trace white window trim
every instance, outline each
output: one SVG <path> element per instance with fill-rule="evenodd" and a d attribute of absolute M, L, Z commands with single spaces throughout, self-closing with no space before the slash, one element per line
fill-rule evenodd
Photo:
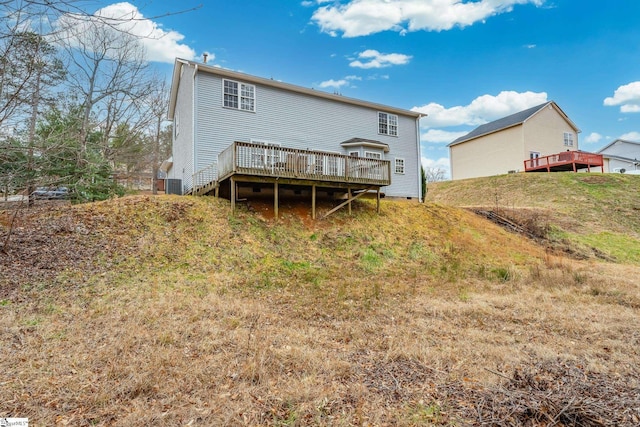
<path fill-rule="evenodd" d="M 252 112 L 256 112 L 256 108 L 257 103 L 256 96 L 256 86 L 238 81 L 229 79 L 222 79 L 222 104 L 223 108 L 241 111 Z M 225 105 L 225 82 L 230 82 L 234 83 L 238 85 L 238 90 L 237 97 L 237 107 Z M 252 105 L 254 109 L 248 109 L 242 108 L 242 102 L 243 98 L 250 99 L 253 101 Z M 253 96 L 252 98 L 242 97 L 243 87 L 251 87 Z"/>
<path fill-rule="evenodd" d="M 564 132 L 563 137 L 564 142 L 564 146 L 571 147 L 573 147 L 575 142 L 574 141 L 574 134 L 571 132 Z"/>
<path fill-rule="evenodd" d="M 405 158 L 401 158 L 397 157 L 394 160 L 394 174 L 403 175 L 407 174 L 406 173 L 406 163 Z M 399 172 L 398 170 L 399 162 L 401 162 L 401 171 Z"/>
<path fill-rule="evenodd" d="M 383 154 L 379 152 L 371 151 L 364 151 L 364 157 L 367 158 L 381 160 L 383 159 Z M 375 156 L 373 157 L 369 157 L 368 154 L 371 154 Z"/>
<path fill-rule="evenodd" d="M 398 136 L 398 130 L 399 126 L 398 121 L 398 115 L 388 113 L 381 111 L 377 111 L 377 120 L 378 134 L 396 137 Z M 381 124 L 381 115 L 386 115 L 386 132 L 381 132 L 380 126 Z M 394 118 L 395 124 L 391 125 L 391 118 Z M 391 132 L 392 126 L 395 130 L 395 132 Z"/>
<path fill-rule="evenodd" d="M 360 151 L 348 151 L 348 156 L 351 157 L 360 157 Z"/>

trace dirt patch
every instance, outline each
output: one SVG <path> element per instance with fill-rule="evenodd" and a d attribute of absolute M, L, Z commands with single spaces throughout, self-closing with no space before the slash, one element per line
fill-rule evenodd
<path fill-rule="evenodd" d="M 616 182 L 609 176 L 604 174 L 598 175 L 594 175 L 590 174 L 583 177 L 578 178 L 578 180 L 584 183 L 598 185 L 606 184 L 610 184 Z"/>
<path fill-rule="evenodd" d="M 316 219 L 312 219 L 312 206 L 310 200 L 303 200 L 300 198 L 284 198 L 279 201 L 278 208 L 278 219 L 285 221 L 290 218 L 302 221 L 307 228 L 315 228 L 321 224 L 321 219 L 331 210 L 344 201 L 341 200 L 332 200 L 324 198 L 319 198 L 316 202 Z M 274 204 L 272 198 L 254 198 L 239 203 L 240 207 L 244 205 L 249 212 L 256 213 L 263 219 L 269 221 L 275 220 Z M 358 201 L 352 202 L 352 210 L 360 210 L 369 209 L 369 206 Z M 345 205 L 339 212 L 348 210 Z"/>

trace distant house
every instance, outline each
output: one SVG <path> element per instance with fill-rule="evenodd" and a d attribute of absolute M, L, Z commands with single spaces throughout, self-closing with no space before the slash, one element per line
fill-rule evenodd
<path fill-rule="evenodd" d="M 546 157 L 569 151 L 578 151 L 578 128 L 554 101 L 545 103 L 480 126 L 449 144 L 452 180 L 496 175 L 525 170 L 525 161 L 531 160 L 531 166 L 542 165 Z"/>
<path fill-rule="evenodd" d="M 640 142 L 636 142 L 619 139 L 615 140 L 598 151 L 598 153 L 603 155 L 604 159 L 604 172 L 625 173 L 640 171 Z"/>
<path fill-rule="evenodd" d="M 168 165 L 168 191 L 183 194 L 199 194 L 216 191 L 235 200 L 241 194 L 270 193 L 315 196 L 316 191 L 328 195 L 383 191 L 385 196 L 419 199 L 421 195 L 419 127 L 419 113 L 254 76 L 196 62 L 177 59 L 174 66 L 168 117 L 174 124 L 172 163 Z"/>

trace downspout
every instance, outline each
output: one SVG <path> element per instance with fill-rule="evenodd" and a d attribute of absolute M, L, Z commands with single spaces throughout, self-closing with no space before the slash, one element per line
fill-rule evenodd
<path fill-rule="evenodd" d="M 192 117 L 191 115 L 192 123 L 192 138 L 193 160 L 192 170 L 191 174 L 193 178 L 197 171 L 197 154 L 196 137 L 197 131 L 196 108 L 196 102 L 197 96 L 196 87 L 198 68 L 197 62 L 194 67 L 193 83 L 192 106 Z M 195 183 L 192 178 L 192 190 L 195 190 Z"/>
<path fill-rule="evenodd" d="M 420 129 L 420 118 L 428 116 L 425 114 L 420 114 L 416 119 L 416 126 L 417 148 L 417 162 L 418 190 L 419 188 L 418 198 L 420 203 L 423 203 L 424 201 L 422 197 L 423 191 L 422 184 L 423 186 L 422 177 L 421 150 Z"/>

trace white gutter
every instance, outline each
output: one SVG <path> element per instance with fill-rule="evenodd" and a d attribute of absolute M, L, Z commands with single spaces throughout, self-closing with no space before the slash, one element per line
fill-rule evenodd
<path fill-rule="evenodd" d="M 423 200 L 422 196 L 423 191 L 422 184 L 423 186 L 422 177 L 421 150 L 420 126 L 420 119 L 427 116 L 427 114 L 420 114 L 416 119 L 416 123 L 417 143 L 418 141 L 417 147 L 418 171 L 417 169 L 419 195 L 418 193 L 419 202 L 423 204 Z"/>
<path fill-rule="evenodd" d="M 198 68 L 198 63 L 195 63 L 194 70 L 193 78 L 192 109 L 192 123 L 191 121 L 192 132 L 193 161 L 192 170 L 191 172 L 192 176 L 197 172 L 197 147 L 196 142 L 197 126 L 196 113 L 197 109 L 196 102 L 197 96 L 196 87 Z M 191 186 L 193 191 L 195 188 L 195 184 L 192 180 Z"/>

